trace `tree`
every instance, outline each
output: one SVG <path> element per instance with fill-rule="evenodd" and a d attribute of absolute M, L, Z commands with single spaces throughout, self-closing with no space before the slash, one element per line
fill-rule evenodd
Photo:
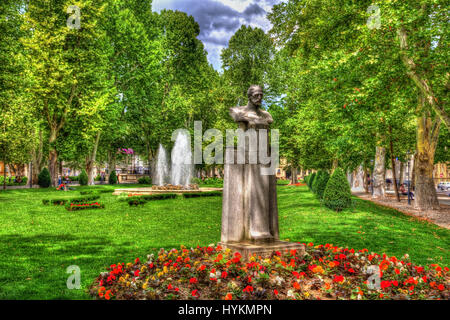
<path fill-rule="evenodd" d="M 57 0 L 50 2 L 46 0 L 35 0 L 29 2 L 24 17 L 25 21 L 24 27 L 28 34 L 21 39 L 27 53 L 29 73 L 32 83 L 31 92 L 35 101 L 35 106 L 43 116 L 49 135 L 49 169 L 53 185 L 57 184 L 57 169 L 58 151 L 56 147 L 57 139 L 67 120 L 75 115 L 95 114 L 98 108 L 104 108 L 105 103 L 108 99 L 110 85 L 108 80 L 107 65 L 108 50 L 104 30 L 100 25 L 105 7 L 105 1 L 91 1 L 85 0 L 77 1 L 77 5 L 81 9 L 82 21 L 80 28 L 69 28 L 65 23 L 69 16 L 66 12 L 72 2 L 64 0 Z"/>
<path fill-rule="evenodd" d="M 341 211 L 347 208 L 351 205 L 351 193 L 350 186 L 344 173 L 341 168 L 337 168 L 332 174 L 328 181 L 323 195 L 323 199 L 325 206 L 333 210 L 337 211 Z"/>
<path fill-rule="evenodd" d="M 266 84 L 268 68 L 274 55 L 274 48 L 268 35 L 266 35 L 262 29 L 243 25 L 230 39 L 228 47 L 222 51 L 221 56 L 224 72 L 224 77 L 229 81 L 237 98 L 241 98 L 245 102 L 247 98 L 247 90 L 251 85 L 256 84 L 263 86 Z"/>
<path fill-rule="evenodd" d="M 437 1 L 429 4 L 415 1 L 386 1 L 379 5 L 384 23 L 378 28 L 368 28 L 367 22 L 371 14 L 368 10 L 371 1 L 348 2 L 316 0 L 312 1 L 293 0 L 275 6 L 269 17 L 274 26 L 271 33 L 275 43 L 288 53 L 291 58 L 290 66 L 293 83 L 287 93 L 287 100 L 297 111 L 297 120 L 307 122 L 313 129 L 293 135 L 299 142 L 306 141 L 302 146 L 326 151 L 320 153 L 330 160 L 350 169 L 368 161 L 376 149 L 380 161 L 376 161 L 377 181 L 383 182 L 384 165 L 383 156 L 389 141 L 387 133 L 389 126 L 397 128 L 404 126 L 409 129 L 410 119 L 417 118 L 417 139 L 418 167 L 416 178 L 418 195 L 416 205 L 422 209 L 433 207 L 437 201 L 432 184 L 432 164 L 441 122 L 446 123 L 447 116 L 445 91 L 448 85 L 448 75 L 443 66 L 448 59 L 448 50 L 443 50 L 447 44 L 444 1 Z M 403 134 L 398 140 L 404 140 Z"/>

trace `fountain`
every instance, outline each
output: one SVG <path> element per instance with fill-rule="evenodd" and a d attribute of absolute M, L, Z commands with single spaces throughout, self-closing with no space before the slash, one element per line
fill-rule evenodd
<path fill-rule="evenodd" d="M 191 148 L 190 137 L 187 132 L 179 131 L 176 137 L 174 146 L 171 153 L 171 168 L 169 169 L 167 153 L 164 147 L 160 144 L 158 149 L 154 175 L 153 176 L 154 185 L 150 188 L 122 189 L 116 189 L 113 195 L 127 194 L 131 196 L 143 195 L 159 193 L 189 193 L 215 191 L 221 191 L 222 188 L 200 188 L 195 184 L 191 184 L 193 168 L 192 153 Z M 169 184 L 166 183 L 168 180 Z"/>
<path fill-rule="evenodd" d="M 153 180 L 157 186 L 164 186 L 169 175 L 169 171 L 167 157 L 167 153 L 164 147 L 160 143 L 159 148 L 157 154 L 157 159 L 154 176 Z"/>
<path fill-rule="evenodd" d="M 191 149 L 190 138 L 188 134 L 180 131 L 176 137 L 175 144 L 171 154 L 171 177 L 170 184 L 176 186 L 180 185 L 183 186 L 189 186 L 192 176 L 192 154 Z"/>

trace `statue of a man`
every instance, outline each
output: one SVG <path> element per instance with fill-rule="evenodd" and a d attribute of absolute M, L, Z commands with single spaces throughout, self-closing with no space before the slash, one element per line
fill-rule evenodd
<path fill-rule="evenodd" d="M 247 92 L 248 98 L 248 104 L 245 106 L 230 108 L 230 114 L 234 121 L 240 124 L 242 130 L 252 129 L 267 129 L 270 124 L 273 123 L 273 119 L 271 115 L 266 111 L 261 109 L 263 95 L 263 91 L 261 87 L 256 85 L 251 85 Z"/>
<path fill-rule="evenodd" d="M 276 190 L 276 180 L 275 175 L 263 175 L 261 169 L 268 166 L 260 162 L 252 163 L 246 155 L 245 164 L 225 164 L 224 191 L 222 215 L 222 243 L 239 242 L 265 243 L 279 240 L 277 199 Z M 272 116 L 266 111 L 261 109 L 263 91 L 260 86 L 252 85 L 248 90 L 248 104 L 245 106 L 230 108 L 230 115 L 243 131 L 253 129 L 257 132 L 262 129 L 267 130 L 273 121 Z M 258 151 L 260 135 L 257 135 L 258 142 L 253 141 L 250 149 Z M 234 148 L 226 151 L 235 153 Z"/>

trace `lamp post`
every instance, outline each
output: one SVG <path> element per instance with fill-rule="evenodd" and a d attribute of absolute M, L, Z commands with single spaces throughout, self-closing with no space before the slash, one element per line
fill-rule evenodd
<path fill-rule="evenodd" d="M 408 205 L 412 205 L 411 204 L 410 187 L 411 183 L 409 175 L 410 158 L 409 156 L 410 152 L 408 149 L 407 154 L 407 169 L 408 185 Z"/>
<path fill-rule="evenodd" d="M 374 170 L 373 165 L 374 161 L 372 158 L 371 162 L 372 166 L 371 181 L 371 193 L 373 197 L 374 189 Z"/>

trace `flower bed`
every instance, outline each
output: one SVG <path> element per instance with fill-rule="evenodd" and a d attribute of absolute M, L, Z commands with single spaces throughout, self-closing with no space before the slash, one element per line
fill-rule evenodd
<path fill-rule="evenodd" d="M 77 204 L 82 204 L 86 203 L 100 199 L 100 195 L 96 194 L 96 195 L 87 196 L 83 197 L 74 198 L 70 200 L 70 203 Z"/>
<path fill-rule="evenodd" d="M 47 205 L 52 204 L 54 205 L 61 206 L 65 205 L 68 201 L 67 199 L 56 199 L 48 200 L 50 199 L 45 199 L 41 201 L 44 203 L 42 204 Z"/>
<path fill-rule="evenodd" d="M 275 252 L 268 258 L 252 257 L 249 262 L 244 262 L 239 254 L 217 247 L 200 247 L 188 249 L 182 246 L 180 250 L 173 249 L 167 252 L 162 248 L 157 257 L 149 254 L 147 262 L 143 263 L 138 258 L 132 263 L 123 263 L 113 264 L 94 281 L 90 288 L 90 294 L 97 299 L 118 299 L 122 300 L 135 299 L 190 299 L 194 300 L 219 299 L 229 300 L 316 299 L 449 299 L 449 269 L 433 264 L 426 267 L 412 265 L 407 254 L 402 259 L 371 253 L 366 249 L 357 251 L 353 249 L 341 248 L 329 244 L 316 246 L 311 243 L 307 245 L 307 255 L 299 257 L 295 250 L 283 252 Z M 379 287 L 373 287 L 368 278 L 374 276 L 365 272 L 369 266 L 377 266 L 380 277 Z"/>
<path fill-rule="evenodd" d="M 105 207 L 104 204 L 101 204 L 97 202 L 93 203 L 71 203 L 65 206 L 68 211 L 90 210 L 93 209 L 102 209 Z"/>

